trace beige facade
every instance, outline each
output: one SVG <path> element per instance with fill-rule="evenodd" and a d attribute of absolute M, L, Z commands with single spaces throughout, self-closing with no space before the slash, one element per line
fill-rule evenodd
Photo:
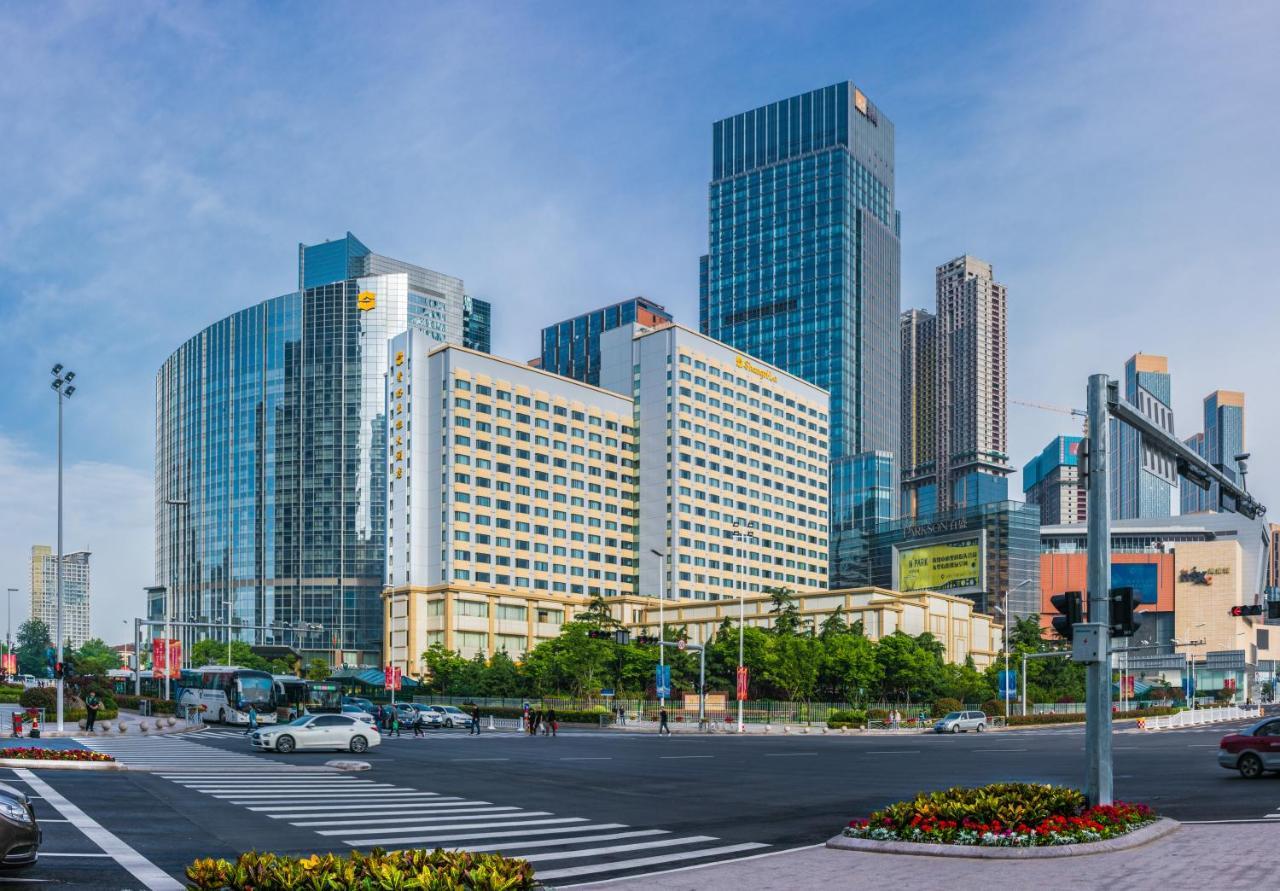
<path fill-rule="evenodd" d="M 488 657 L 502 650 L 516 660 L 539 643 L 559 636 L 561 626 L 587 607 L 589 598 L 454 584 L 423 588 L 404 587 L 384 592 L 386 660 L 415 676 L 422 671 L 421 656 L 435 642 L 470 659 L 478 653 Z M 1002 651 L 1002 628 L 992 617 L 974 612 L 970 600 L 931 592 L 896 593 L 879 587 L 796 593 L 796 602 L 803 620 L 818 628 L 838 607 L 847 622 L 862 621 L 866 635 L 874 640 L 898 631 L 914 636 L 928 631 L 943 643 L 946 660 L 959 664 L 971 655 L 979 671 L 992 663 Z M 733 599 L 708 602 L 669 599 L 662 604 L 667 625 L 686 625 L 691 642 L 710 640 L 726 617 L 736 624 L 739 606 Z M 660 602 L 656 598 L 625 596 L 609 600 L 615 617 L 633 631 L 657 632 Z M 748 595 L 744 603 L 746 625 L 768 629 L 771 624 L 768 594 Z"/>
<path fill-rule="evenodd" d="M 1174 590 L 1175 637 L 1180 641 L 1204 639 L 1205 645 L 1179 649 L 1195 660 L 1203 659 L 1208 651 L 1248 650 L 1254 642 L 1250 624 L 1243 618 L 1230 616 L 1231 608 L 1245 604 L 1242 549 L 1237 541 L 1221 540 L 1201 542 L 1182 542 L 1174 545 L 1176 565 Z"/>

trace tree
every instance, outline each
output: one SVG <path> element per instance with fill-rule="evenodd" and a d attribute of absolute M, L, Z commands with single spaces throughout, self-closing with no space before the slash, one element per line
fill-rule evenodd
<path fill-rule="evenodd" d="M 837 606 L 830 616 L 825 619 L 820 628 L 819 635 L 825 642 L 838 635 L 848 634 L 850 629 L 843 617 L 843 606 Z"/>
<path fill-rule="evenodd" d="M 47 651 L 53 644 L 48 626 L 42 621 L 34 618 L 23 623 L 18 630 L 16 652 L 18 656 L 19 673 L 43 677 L 49 677 L 49 669 L 47 659 Z"/>
<path fill-rule="evenodd" d="M 195 665 L 232 665 L 251 669 L 271 671 L 271 664 L 266 659 L 254 653 L 248 643 L 238 640 L 232 641 L 230 649 L 230 662 L 227 657 L 228 649 L 226 642 L 210 638 L 205 638 L 194 642 L 190 652 L 190 664 Z"/>
<path fill-rule="evenodd" d="M 512 698 L 522 695 L 523 686 L 519 668 L 504 650 L 500 650 L 490 659 L 484 681 L 484 694 L 488 696 L 508 698 Z"/>
<path fill-rule="evenodd" d="M 69 651 L 64 648 L 64 659 L 74 662 L 76 674 L 83 675 L 103 676 L 120 665 L 120 660 L 116 652 L 106 645 L 104 641 L 99 638 L 89 639 L 78 651 Z"/>
<path fill-rule="evenodd" d="M 809 635 L 790 634 L 776 636 L 770 644 L 770 653 L 765 669 L 766 678 L 785 692 L 788 699 L 795 701 L 812 699 L 819 673 L 821 641 Z"/>
<path fill-rule="evenodd" d="M 316 657 L 310 660 L 307 666 L 306 673 L 307 679 L 313 681 L 322 681 L 327 680 L 331 673 L 329 665 L 323 658 Z"/>
<path fill-rule="evenodd" d="M 575 621 L 582 622 L 594 629 L 613 630 L 624 627 L 613 615 L 608 603 L 602 595 L 598 593 L 592 595 L 586 609 L 575 616 Z"/>
<path fill-rule="evenodd" d="M 876 659 L 883 672 L 881 691 L 883 698 L 905 697 L 910 701 L 930 700 L 936 697 L 943 680 L 943 663 L 939 643 L 930 635 L 921 635 L 918 639 L 899 631 L 879 639 L 876 648 Z"/>
<path fill-rule="evenodd" d="M 773 617 L 772 626 L 773 632 L 778 635 L 790 635 L 799 633 L 802 621 L 795 598 L 790 589 L 783 587 L 774 587 L 765 589 L 771 600 L 770 613 Z"/>
<path fill-rule="evenodd" d="M 879 689 L 884 672 L 876 659 L 874 643 L 862 635 L 846 632 L 821 639 L 823 650 L 819 675 L 819 685 L 833 700 L 849 702 L 862 701 L 869 694 Z"/>
<path fill-rule="evenodd" d="M 466 661 L 458 653 L 448 650 L 440 643 L 433 643 L 423 654 L 421 658 L 426 672 L 424 679 L 436 692 L 447 695 L 468 695 L 464 692 L 455 694 L 453 691 L 459 687 Z"/>

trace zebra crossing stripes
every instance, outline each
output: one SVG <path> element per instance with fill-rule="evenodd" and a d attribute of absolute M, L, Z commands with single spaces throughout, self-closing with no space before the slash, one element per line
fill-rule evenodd
<path fill-rule="evenodd" d="M 247 752 L 235 752 L 212 746 L 199 745 L 193 740 L 178 736 L 94 737 L 73 737 L 76 742 L 88 749 L 110 755 L 127 766 L 149 766 L 182 768 L 194 771 L 221 771 L 229 769 L 239 773 L 285 770 L 303 773 L 308 769 Z"/>
<path fill-rule="evenodd" d="M 519 807 L 514 804 L 453 796 L 348 775 L 290 772 L 256 776 L 225 775 L 214 778 L 204 773 L 174 770 L 158 774 L 192 791 L 210 796 L 287 825 L 315 833 L 322 851 L 334 843 L 354 848 L 436 847 L 504 853 L 550 867 L 537 870 L 539 879 L 590 877 L 634 873 L 667 865 L 721 859 L 763 849 L 768 845 L 751 842 L 729 844 L 714 836 L 698 834 L 680 835 L 659 827 L 633 827 L 619 822 L 595 822 L 592 817 Z"/>

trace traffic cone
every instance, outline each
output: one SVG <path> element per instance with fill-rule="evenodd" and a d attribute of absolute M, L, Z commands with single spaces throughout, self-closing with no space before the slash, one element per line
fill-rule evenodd
<path fill-rule="evenodd" d="M 40 725 L 39 712 L 35 711 L 32 711 L 31 716 L 31 727 L 28 736 L 33 739 L 40 738 Z"/>

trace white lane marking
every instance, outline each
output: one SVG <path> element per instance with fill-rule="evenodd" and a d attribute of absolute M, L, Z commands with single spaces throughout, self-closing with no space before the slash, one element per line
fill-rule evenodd
<path fill-rule="evenodd" d="M 810 756 L 816 756 L 818 752 L 776 752 L 774 753 L 764 753 L 766 757 L 787 757 Z"/>
<path fill-rule="evenodd" d="M 751 850 L 756 850 L 768 846 L 761 843 L 743 843 L 687 852 L 668 854 L 658 856 L 617 861 L 539 872 L 539 878 L 544 881 L 603 872 L 608 872 L 631 869 L 677 861 L 717 856 Z"/>
<path fill-rule="evenodd" d="M 679 756 L 659 756 L 661 761 L 662 760 L 700 759 L 709 759 L 715 757 L 711 755 L 681 755 Z"/>
<path fill-rule="evenodd" d="M 344 827 L 337 830 L 316 831 L 322 835 L 365 834 L 394 831 L 416 831 L 437 828 L 431 825 L 386 825 L 400 823 L 425 824 L 474 823 L 481 826 L 491 825 L 492 820 L 514 820 L 528 822 L 552 822 L 525 820 L 530 817 L 552 817 L 554 812 L 540 811 L 522 811 L 514 808 L 512 812 L 488 813 L 461 815 L 453 814 L 424 817 L 416 815 L 380 820 L 329 822 L 315 824 L 289 823 L 294 826 L 328 825 Z M 352 829 L 358 825 L 362 825 L 370 828 Z M 450 824 L 438 828 L 452 829 Z M 582 818 L 571 818 L 571 820 L 586 821 Z M 518 822 L 505 825 L 522 825 Z"/>
<path fill-rule="evenodd" d="M 1187 748 L 1188 747 L 1204 747 L 1217 748 L 1220 747 L 1216 744 L 1188 744 Z"/>
<path fill-rule="evenodd" d="M 703 843 L 718 840 L 715 836 L 691 836 L 609 846 L 562 852 L 536 853 L 520 858 L 535 862 L 585 857 L 665 847 Z"/>
<path fill-rule="evenodd" d="M 668 869 L 651 871 L 644 874 L 644 878 L 648 879 L 656 876 L 688 872 L 721 866 L 730 863 L 736 863 L 767 858 L 783 854 L 826 847 L 824 843 L 777 850 L 740 857 L 734 857 L 719 861 L 676 867 Z M 560 885 L 559 888 L 566 889 L 588 885 L 595 886 L 629 881 L 636 877 L 630 876 L 599 879 L 589 879 L 584 882 Z M 468 850 L 476 850 L 469 847 Z"/>
<path fill-rule="evenodd" d="M 986 749 L 974 749 L 975 752 L 1024 752 L 1029 751 L 1029 749 L 1023 748 L 988 748 Z"/>
<path fill-rule="evenodd" d="M 514 827 L 518 826 L 581 823 L 587 822 L 587 818 L 577 817 L 524 820 L 510 820 L 505 818 L 509 815 L 499 815 L 500 819 L 496 821 L 466 822 L 467 818 L 458 818 L 461 822 L 436 826 L 430 825 L 395 827 L 382 827 L 362 829 L 319 830 L 318 834 L 324 836 L 352 836 L 382 833 L 390 831 L 408 832 L 427 831 L 449 832 L 461 830 Z"/>
<path fill-rule="evenodd" d="M 400 836 L 376 839 L 361 839 L 357 841 L 344 841 L 348 844 L 361 847 L 382 846 L 389 844 L 413 844 L 425 841 L 438 842 L 465 841 L 490 838 L 522 838 L 526 836 L 545 835 L 561 833 L 627 828 L 627 824 L 615 823 L 601 823 L 599 824 L 565 826 L 543 829 L 532 829 L 528 830 L 437 835 Z"/>
<path fill-rule="evenodd" d="M 509 761 L 509 758 L 456 758 L 450 760 L 455 763 L 472 762 L 502 762 Z"/>
<path fill-rule="evenodd" d="M 251 803 L 262 803 L 277 801 L 283 803 L 294 802 L 305 803 L 317 801 L 354 801 L 366 800 L 375 796 L 378 800 L 431 799 L 439 797 L 434 793 L 405 789 L 385 789 L 383 790 L 371 790 L 369 794 L 362 791 L 288 794 L 217 793 L 210 796 L 217 799 Z"/>
<path fill-rule="evenodd" d="M 506 842 L 482 845 L 467 845 L 465 851 L 480 852 L 505 850 L 512 852 L 545 847 L 554 847 L 585 842 L 596 842 L 657 835 L 669 834 L 668 830 L 650 829 L 624 832 L 579 836 L 529 842 Z"/>
<path fill-rule="evenodd" d="M 372 802 L 361 805 L 341 804 L 314 804 L 304 807 L 284 807 L 277 805 L 247 807 L 249 811 L 262 813 L 281 818 L 301 817 L 318 814 L 377 815 L 388 813 L 386 807 L 373 809 L 377 804 Z M 440 806 L 438 798 L 421 802 L 408 802 L 433 807 Z M 451 806 L 482 805 L 490 802 L 479 802 L 457 801 Z"/>
<path fill-rule="evenodd" d="M 183 886 L 93 819 L 28 769 L 15 769 L 15 774 L 39 792 L 48 803 L 122 867 L 127 870 L 151 891 L 182 891 Z"/>
<path fill-rule="evenodd" d="M 412 816 L 378 817 L 370 819 L 355 819 L 291 822 L 290 825 L 301 827 L 374 825 L 393 823 L 403 823 L 416 821 L 427 815 L 448 813 L 441 810 L 417 810 Z M 467 808 L 451 812 L 455 814 L 470 814 L 493 815 L 500 814 L 504 812 L 516 812 L 521 809 L 512 805 L 501 807 L 477 808 Z"/>
<path fill-rule="evenodd" d="M 104 853 L 61 853 L 40 851 L 39 858 L 53 857 L 110 858 L 112 855 Z M 0 880 L 0 883 L 7 880 L 7 876 L 4 880 Z"/>
<path fill-rule="evenodd" d="M 569 756 L 567 757 L 562 757 L 558 760 L 567 761 L 587 761 L 614 760 L 609 756 Z"/>
<path fill-rule="evenodd" d="M 869 751 L 857 753 L 855 754 L 872 755 L 912 754 L 920 754 L 920 750 L 884 750 L 880 751 Z"/>

